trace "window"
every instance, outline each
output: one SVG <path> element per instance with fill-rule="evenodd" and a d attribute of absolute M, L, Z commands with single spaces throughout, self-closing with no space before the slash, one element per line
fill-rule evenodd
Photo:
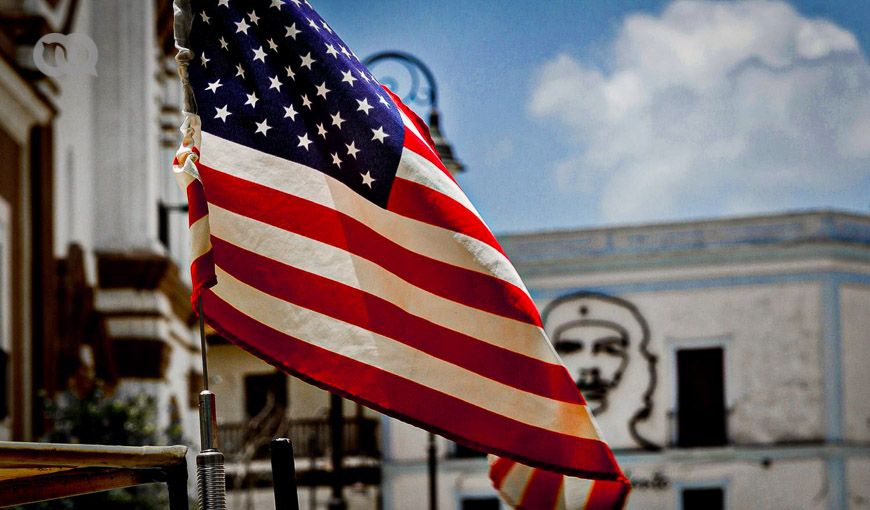
<path fill-rule="evenodd" d="M 275 400 L 270 405 L 280 408 L 286 408 L 288 403 L 287 386 L 287 377 L 282 373 L 276 372 L 274 373 L 249 375 L 245 377 L 245 407 L 247 416 L 251 418 L 255 417 L 270 404 L 270 397 Z"/>
<path fill-rule="evenodd" d="M 485 453 L 458 443 L 454 443 L 454 448 L 452 454 L 454 458 L 477 458 L 486 457 Z"/>
<path fill-rule="evenodd" d="M 724 510 L 725 506 L 725 490 L 721 487 L 706 487 L 702 488 L 686 488 L 681 491 L 681 510 Z"/>
<path fill-rule="evenodd" d="M 461 510 L 500 510 L 500 503 L 497 497 L 463 497 L 461 500 Z"/>
<path fill-rule="evenodd" d="M 721 446 L 727 443 L 725 394 L 724 351 L 722 347 L 680 349 L 676 351 L 677 402 L 676 421 L 677 433 L 676 442 L 679 447 Z"/>

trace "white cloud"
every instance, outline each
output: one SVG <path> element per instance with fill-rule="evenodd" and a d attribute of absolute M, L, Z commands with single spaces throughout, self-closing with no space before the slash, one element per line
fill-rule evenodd
<path fill-rule="evenodd" d="M 489 166 L 495 168 L 502 166 L 511 161 L 511 159 L 515 152 L 515 146 L 513 140 L 509 137 L 502 137 L 491 144 L 486 152 L 485 151 L 484 162 Z"/>
<path fill-rule="evenodd" d="M 612 45 L 612 65 L 603 71 L 562 53 L 540 68 L 529 106 L 532 115 L 556 123 L 576 144 L 577 152 L 554 166 L 554 182 L 560 189 L 597 198 L 603 221 L 639 221 L 703 215 L 746 213 L 823 206 L 867 207 L 870 195 L 870 69 L 853 34 L 823 19 L 806 19 L 785 3 L 761 1 L 730 2 L 675 1 L 659 16 L 640 14 L 627 16 Z"/>

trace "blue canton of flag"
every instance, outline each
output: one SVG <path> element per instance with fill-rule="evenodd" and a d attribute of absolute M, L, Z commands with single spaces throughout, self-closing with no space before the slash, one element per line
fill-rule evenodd
<path fill-rule="evenodd" d="M 254 2 L 241 2 L 225 0 L 194 0 L 192 4 L 193 22 L 190 39 L 196 59 L 190 65 L 190 78 L 204 130 L 246 146 L 314 168 L 335 178 L 378 205 L 385 206 L 401 153 L 404 128 L 399 112 L 376 80 L 322 18 L 304 1 L 267 0 Z"/>

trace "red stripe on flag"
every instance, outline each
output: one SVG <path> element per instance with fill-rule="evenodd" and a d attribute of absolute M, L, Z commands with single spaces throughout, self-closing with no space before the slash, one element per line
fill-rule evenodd
<path fill-rule="evenodd" d="M 620 509 L 624 507 L 630 488 L 628 481 L 623 478 L 622 481 L 606 481 L 596 480 L 594 481 L 584 510 L 609 510 Z"/>
<path fill-rule="evenodd" d="M 406 126 L 404 136 L 403 143 L 406 148 L 426 159 L 438 168 L 456 184 L 455 178 L 443 164 L 438 155 L 427 124 L 423 122 L 415 112 L 404 104 L 401 100 L 386 87 L 383 87 L 399 110 L 405 114 L 412 123 L 423 138 L 423 140 Z"/>
<path fill-rule="evenodd" d="M 452 181 L 456 183 L 454 178 L 442 163 L 437 153 L 431 150 L 429 146 L 414 133 L 406 127 L 404 138 L 404 147 L 431 163 L 443 172 Z"/>
<path fill-rule="evenodd" d="M 386 86 L 382 86 L 398 109 L 405 114 L 417 129 L 420 134 L 424 137 L 425 141 L 429 148 L 434 153 L 436 153 L 435 144 L 430 134 L 428 124 L 422 121 L 418 115 L 410 108 L 402 102 L 400 98 L 396 95 Z"/>
<path fill-rule="evenodd" d="M 486 377 L 521 390 L 570 403 L 584 404 L 583 398 L 564 366 L 545 362 L 490 344 L 441 326 L 411 314 L 389 301 L 335 281 L 296 268 L 252 252 L 212 236 L 213 251 L 217 265 L 236 278 L 261 291 L 277 298 L 380 334 Z"/>
<path fill-rule="evenodd" d="M 202 184 L 197 178 L 191 181 L 186 190 L 188 202 L 188 212 L 189 226 L 208 214 L 207 202 Z"/>
<path fill-rule="evenodd" d="M 208 323 L 223 336 L 277 367 L 294 374 L 316 385 L 351 398 L 378 411 L 432 431 L 473 448 L 515 458 L 528 465 L 563 471 L 576 476 L 615 479 L 621 475 L 611 452 L 604 442 L 571 436 L 532 426 L 481 408 L 447 394 L 300 340 L 263 324 L 242 313 L 208 290 L 202 294 Z M 359 389 L 365 389 L 365 397 L 359 395 Z"/>
<path fill-rule="evenodd" d="M 495 277 L 451 265 L 408 250 L 378 233 L 355 218 L 308 200 L 242 179 L 199 164 L 200 172 L 209 191 L 208 200 L 218 206 L 239 214 L 325 243 L 350 252 L 377 264 L 415 286 L 445 298 L 485 311 L 541 327 L 540 317 L 534 303 L 524 290 Z"/>
<path fill-rule="evenodd" d="M 491 467 L 489 475 L 496 489 L 500 489 L 505 478 L 515 464 L 516 465 L 515 461 L 502 457 L 498 457 Z"/>
<path fill-rule="evenodd" d="M 203 290 L 213 286 L 217 283 L 212 249 L 194 259 L 191 265 L 191 275 L 193 287 L 191 298 L 191 302 L 196 310 L 195 303 Z"/>
<path fill-rule="evenodd" d="M 561 492 L 564 476 L 555 472 L 539 469 L 534 469 L 530 478 L 523 492 L 522 500 L 516 509 L 529 510 L 554 510 L 559 498 Z"/>
<path fill-rule="evenodd" d="M 431 188 L 412 181 L 397 177 L 393 182 L 390 193 L 387 209 L 400 215 L 432 225 L 467 235 L 489 245 L 503 254 L 503 250 L 492 233 L 479 217 L 455 200 Z"/>

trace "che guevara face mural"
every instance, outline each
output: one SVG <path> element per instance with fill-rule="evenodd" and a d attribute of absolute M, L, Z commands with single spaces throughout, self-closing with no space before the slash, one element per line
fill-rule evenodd
<path fill-rule="evenodd" d="M 648 350 L 650 335 L 649 326 L 637 308 L 627 300 L 598 293 L 581 292 L 558 298 L 545 308 L 543 316 L 545 329 L 595 416 L 605 414 L 612 403 L 609 398 L 624 382 L 628 369 L 638 370 L 641 376 L 632 378 L 635 385 L 639 378 L 645 382 L 640 386 L 621 393 L 633 397 L 617 403 L 622 406 L 630 405 L 637 408 L 627 424 L 631 437 L 641 446 L 648 449 L 659 448 L 637 432 L 637 423 L 649 417 L 652 409 L 652 395 L 656 385 L 655 358 Z"/>

